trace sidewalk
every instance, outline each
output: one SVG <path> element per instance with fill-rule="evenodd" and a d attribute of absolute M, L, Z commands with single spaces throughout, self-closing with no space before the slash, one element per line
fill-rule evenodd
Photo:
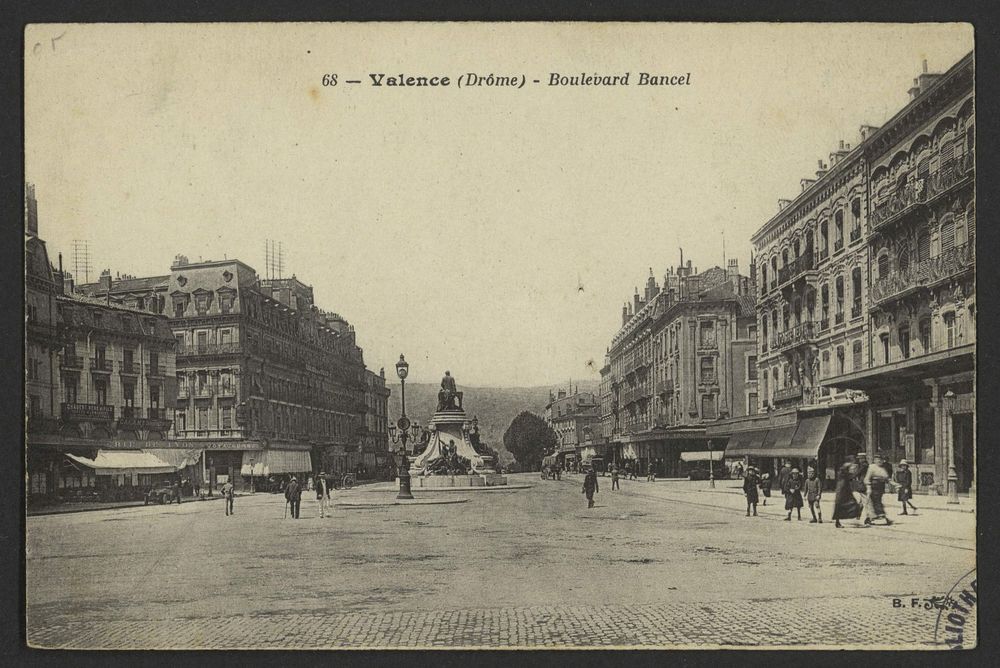
<path fill-rule="evenodd" d="M 67 503 L 26 509 L 26 516 L 33 516 L 61 514 L 139 507 L 147 505 L 144 501 L 110 502 L 93 502 Z M 215 495 L 211 497 L 204 497 L 200 499 L 193 497 L 182 498 L 182 503 L 197 503 L 201 500 L 208 501 L 222 499 L 222 495 Z M 235 497 L 250 496 L 246 493 L 236 493 Z M 152 506 L 161 504 L 148 504 Z"/>

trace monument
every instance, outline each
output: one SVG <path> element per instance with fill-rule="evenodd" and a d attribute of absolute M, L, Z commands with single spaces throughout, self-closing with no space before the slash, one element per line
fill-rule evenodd
<path fill-rule="evenodd" d="M 506 476 L 497 472 L 497 463 L 479 439 L 477 420 L 469 421 L 463 406 L 463 393 L 457 390 L 455 380 L 447 370 L 441 382 L 436 411 L 428 423 L 426 437 L 421 441 L 427 445 L 412 458 L 410 466 L 411 483 L 414 488 L 483 487 L 507 484 Z"/>

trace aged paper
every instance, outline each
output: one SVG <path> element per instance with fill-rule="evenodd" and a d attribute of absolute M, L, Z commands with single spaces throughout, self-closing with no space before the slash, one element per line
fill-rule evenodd
<path fill-rule="evenodd" d="M 972 26 L 966 24 L 304 23 L 300 24 L 38 24 L 25 30 L 26 456 L 26 636 L 32 647 L 105 649 L 352 648 L 972 648 L 976 641 L 975 74 Z"/>

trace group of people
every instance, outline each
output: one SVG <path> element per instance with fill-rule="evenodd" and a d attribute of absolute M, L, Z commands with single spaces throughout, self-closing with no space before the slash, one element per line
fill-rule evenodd
<path fill-rule="evenodd" d="M 894 523 L 887 516 L 883 498 L 892 480 L 897 485 L 897 499 L 902 505 L 901 515 L 908 515 L 911 508 L 915 515 L 917 508 L 912 503 L 912 474 L 905 459 L 900 461 L 894 477 L 889 463 L 880 455 L 876 455 L 872 464 L 868 463 L 867 453 L 861 452 L 851 461 L 845 462 L 838 471 L 834 500 L 834 520 L 836 528 L 843 528 L 841 520 L 863 520 L 865 525 L 872 525 L 880 521 L 888 526 Z M 809 466 L 805 476 L 786 460 L 777 475 L 776 482 L 785 499 L 786 521 L 791 521 L 792 511 L 801 522 L 801 510 L 806 500 L 812 517 L 809 523 L 823 523 L 820 502 L 824 488 L 814 466 Z M 772 481 L 769 473 L 760 471 L 751 464 L 744 474 L 743 490 L 746 498 L 746 517 L 757 516 L 757 507 L 762 494 L 764 506 L 771 495 Z"/>

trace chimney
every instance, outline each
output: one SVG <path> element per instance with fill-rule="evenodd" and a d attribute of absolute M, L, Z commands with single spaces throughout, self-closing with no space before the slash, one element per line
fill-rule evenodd
<path fill-rule="evenodd" d="M 920 95 L 921 91 L 918 78 L 914 78 L 912 87 L 908 91 L 911 101 Z"/>
<path fill-rule="evenodd" d="M 99 284 L 102 291 L 109 295 L 111 290 L 112 284 L 111 274 L 110 269 L 104 269 L 101 273 L 99 279 Z"/>
<path fill-rule="evenodd" d="M 34 184 L 25 183 L 25 230 L 27 235 L 37 237 L 38 233 L 37 204 Z"/>
<path fill-rule="evenodd" d="M 816 172 L 816 178 L 819 179 L 828 172 L 828 167 L 821 158 L 818 161 L 818 168 Z"/>
<path fill-rule="evenodd" d="M 622 309 L 622 326 L 626 325 L 629 319 L 628 308 L 628 303 L 624 303 Z"/>
<path fill-rule="evenodd" d="M 190 263 L 187 256 L 179 254 L 175 256 L 175 259 L 171 266 L 171 269 L 186 266 Z"/>
<path fill-rule="evenodd" d="M 791 204 L 791 200 L 787 199 L 778 199 L 778 210 L 779 212 L 785 209 L 789 205 Z"/>
<path fill-rule="evenodd" d="M 862 142 L 863 141 L 873 134 L 878 128 L 875 126 L 865 124 L 860 126 L 860 130 L 859 131 Z"/>
<path fill-rule="evenodd" d="M 814 179 L 804 178 L 800 180 L 800 185 L 803 192 L 817 180 Z"/>
<path fill-rule="evenodd" d="M 633 299 L 634 305 L 634 313 L 638 313 L 640 309 L 640 298 L 637 286 L 636 286 L 634 295 Z"/>

